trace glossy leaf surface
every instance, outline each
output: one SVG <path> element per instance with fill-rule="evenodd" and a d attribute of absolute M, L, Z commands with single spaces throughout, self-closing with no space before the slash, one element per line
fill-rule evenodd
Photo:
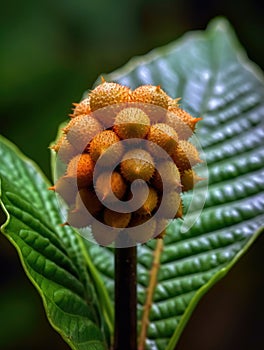
<path fill-rule="evenodd" d="M 222 19 L 213 21 L 206 31 L 189 33 L 175 43 L 153 51 L 146 56 L 134 59 L 121 69 L 105 77 L 109 81 L 113 80 L 134 88 L 142 84 L 159 84 L 172 97 L 181 97 L 181 105 L 194 116 L 202 117 L 197 133 L 208 169 L 204 166 L 196 169 L 199 175 L 208 177 L 208 188 L 203 181 L 194 192 L 183 196 L 186 210 L 192 205 L 192 211 L 184 222 L 174 221 L 167 230 L 158 276 L 158 283 L 154 291 L 146 342 L 148 349 L 173 350 L 183 329 L 199 299 L 216 282 L 223 277 L 263 230 L 264 218 L 264 154 L 263 145 L 264 89 L 262 73 L 247 59 L 227 22 Z M 5 140 L 1 139 L 0 147 L 1 163 L 0 169 L 2 210 L 0 217 L 3 232 L 15 246 L 28 276 L 40 293 L 50 322 L 72 348 L 98 350 L 109 348 L 109 333 L 113 332 L 112 309 L 105 287 L 113 301 L 114 273 L 113 250 L 100 247 L 84 241 L 72 229 L 59 226 L 62 221 L 55 195 L 47 190 L 48 183 L 38 169 Z M 138 247 L 138 305 L 139 327 L 150 277 L 150 272 L 157 241 Z M 201 215 L 197 212 L 207 194 Z"/>
<path fill-rule="evenodd" d="M 184 327 L 201 296 L 218 280 L 223 277 L 254 240 L 261 231 L 264 223 L 264 98 L 263 74 L 247 58 L 243 50 L 239 45 L 229 24 L 223 19 L 215 19 L 205 32 L 189 32 L 180 40 L 167 46 L 154 50 L 145 56 L 133 59 L 122 68 L 104 78 L 109 81 L 115 81 L 133 88 L 143 84 L 160 85 L 172 98 L 181 97 L 181 106 L 196 117 L 202 117 L 197 133 L 208 168 L 208 174 L 205 167 L 195 169 L 200 176 L 208 176 L 208 190 L 203 181 L 195 193 L 183 196 L 186 210 L 191 202 L 194 208 L 187 220 L 191 220 L 197 213 L 195 208 L 199 208 L 206 194 L 206 199 L 202 213 L 190 229 L 185 224 L 175 220 L 168 228 L 161 259 L 161 264 L 158 274 L 158 281 L 150 314 L 150 321 L 146 340 L 148 349 L 173 350 Z M 139 321 L 144 306 L 155 246 L 155 241 L 138 248 L 138 265 Z M 113 254 L 109 250 L 101 257 L 97 246 L 91 246 L 90 252 L 96 265 L 103 275 L 109 290 L 113 298 Z"/>
<path fill-rule="evenodd" d="M 47 189 L 49 186 L 46 180 L 35 165 L 27 159 L 11 144 L 6 139 L 0 138 L 0 147 L 1 167 L 0 171 L 1 183 L 1 202 L 2 223 L 7 219 L 0 229 L 16 247 L 26 273 L 41 295 L 49 321 L 71 347 L 78 350 L 87 349 L 99 350 L 106 349 L 105 322 L 102 318 L 102 313 L 91 278 L 87 271 L 85 252 L 81 239 L 72 229 L 60 226 L 62 220 L 59 214 L 57 200 L 53 193 Z"/>

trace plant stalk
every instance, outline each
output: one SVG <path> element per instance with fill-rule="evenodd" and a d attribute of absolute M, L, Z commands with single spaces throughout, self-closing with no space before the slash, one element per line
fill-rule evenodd
<path fill-rule="evenodd" d="M 137 277 L 137 247 L 136 247 L 122 248 L 116 248 L 115 251 L 115 320 L 114 343 L 114 350 L 137 350 Z"/>

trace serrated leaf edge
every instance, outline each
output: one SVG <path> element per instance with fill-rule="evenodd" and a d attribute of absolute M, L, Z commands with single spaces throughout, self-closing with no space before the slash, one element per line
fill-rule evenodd
<path fill-rule="evenodd" d="M 73 350 L 77 350 L 76 346 L 70 339 L 51 319 L 47 301 L 49 298 L 43 293 L 41 288 L 30 274 L 27 267 L 25 262 L 20 248 L 17 244 L 8 233 L 8 225 L 10 221 L 10 215 L 4 204 L 2 200 L 2 182 L 0 176 L 0 211 L 2 209 L 7 218 L 5 222 L 0 226 L 0 230 L 4 235 L 11 243 L 15 248 L 17 252 L 24 271 L 26 275 L 38 292 L 41 298 L 43 305 L 44 309 L 50 324 L 55 331 L 59 333 L 64 340 Z M 0 141 L 13 151 L 19 158 L 27 164 L 34 168 L 37 173 L 41 176 L 42 180 L 46 183 L 48 188 L 50 184 L 40 168 L 36 163 L 23 154 L 17 146 L 7 139 L 0 134 Z M 91 341 L 97 343 L 104 344 L 98 340 L 97 340 Z M 108 295 L 106 290 L 105 293 Z M 53 304 L 57 307 L 55 303 Z M 102 286 L 104 288 L 103 283 Z"/>

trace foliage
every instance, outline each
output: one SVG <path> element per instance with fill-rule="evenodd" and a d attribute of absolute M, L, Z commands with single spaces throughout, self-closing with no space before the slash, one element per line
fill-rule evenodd
<path fill-rule="evenodd" d="M 263 77 L 256 67 L 247 60 L 228 23 L 222 19 L 217 19 L 203 32 L 188 33 L 180 40 L 165 47 L 153 51 L 144 57 L 134 59 L 121 69 L 104 78 L 134 87 L 143 84 L 159 84 L 172 97 L 182 96 L 182 106 L 192 114 L 204 118 L 197 133 L 208 165 L 209 186 L 205 204 L 201 215 L 189 230 L 184 229 L 185 223 L 175 221 L 169 226 L 162 253 L 157 285 L 154 293 L 147 336 L 147 348 L 173 350 L 183 329 L 199 299 L 215 283 L 225 275 L 261 232 L 264 223 L 263 124 Z M 49 185 L 40 170 L 5 139 L 1 138 L 1 212 L 2 231 L 16 247 L 26 273 L 41 295 L 49 321 L 73 349 L 107 349 L 113 332 L 113 288 L 114 282 L 113 251 L 84 241 L 73 229 L 59 226 L 62 221 L 55 195 L 46 190 Z M 138 247 L 138 301 L 139 327 L 152 265 L 156 241 Z M 207 188 L 199 187 L 193 196 L 188 194 L 184 198 L 186 210 L 190 204 L 198 208 Z M 203 176 L 203 168 L 199 174 Z"/>

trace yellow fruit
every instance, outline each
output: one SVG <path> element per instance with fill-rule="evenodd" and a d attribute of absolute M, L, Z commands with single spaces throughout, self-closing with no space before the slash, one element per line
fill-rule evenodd
<path fill-rule="evenodd" d="M 90 106 L 92 111 L 94 111 L 110 105 L 116 104 L 120 104 L 125 103 L 130 101 L 131 95 L 131 91 L 128 87 L 115 83 L 111 82 L 109 83 L 104 81 L 104 82 L 99 85 L 93 90 L 89 93 L 90 99 Z"/>
<path fill-rule="evenodd" d="M 157 106 L 164 108 L 162 109 L 167 109 L 168 107 L 168 100 L 169 102 L 168 96 L 161 88 L 160 86 L 146 85 L 142 85 L 135 89 L 132 93 L 132 98 L 133 102 L 139 102 L 149 104 L 153 104 Z"/>
<path fill-rule="evenodd" d="M 181 99 L 181 97 L 176 98 L 174 99 L 170 97 L 168 99 L 168 108 L 169 110 L 173 108 L 179 108 L 179 102 Z"/>
<path fill-rule="evenodd" d="M 92 112 L 92 116 L 97 120 L 99 121 L 102 126 L 103 124 L 104 129 L 112 129 L 113 127 L 115 118 L 118 113 L 124 108 L 125 108 L 126 104 L 114 104 L 112 105 L 111 105 L 104 107 Z"/>
<path fill-rule="evenodd" d="M 202 119 L 203 118 L 194 118 L 188 113 L 182 109 L 177 107 L 177 108 L 174 107 L 170 108 L 169 106 L 168 112 L 166 118 L 166 123 L 170 126 L 177 132 L 179 139 L 187 140 L 190 136 L 191 137 L 195 129 L 196 123 Z"/>
<path fill-rule="evenodd" d="M 158 195 L 155 189 L 151 187 L 149 187 L 149 192 L 147 198 L 145 202 L 136 212 L 136 214 L 141 215 L 150 215 L 157 206 L 158 200 Z"/>
<path fill-rule="evenodd" d="M 111 173 L 109 172 L 104 172 L 100 173 L 95 182 L 95 189 L 99 199 L 102 203 L 103 200 L 106 203 L 112 203 L 116 201 L 117 199 L 121 200 L 124 197 L 127 187 L 125 182 L 121 175 L 117 172 L 115 171 Z"/>
<path fill-rule="evenodd" d="M 48 189 L 54 191 L 60 195 L 66 203 L 70 206 L 75 202 L 76 195 L 78 190 L 76 179 L 71 177 L 63 176 L 58 179 L 54 186 L 52 186 Z"/>
<path fill-rule="evenodd" d="M 82 228 L 86 227 L 90 225 L 92 221 L 90 216 L 88 215 L 87 210 L 77 209 L 72 210 L 68 211 L 67 222 L 64 224 L 72 226 L 76 228 Z"/>
<path fill-rule="evenodd" d="M 67 163 L 76 155 L 78 154 L 77 150 L 69 143 L 65 134 L 62 134 L 57 143 L 51 146 L 50 148 L 57 152 L 58 156 L 62 162 Z"/>
<path fill-rule="evenodd" d="M 151 126 L 148 134 L 147 137 L 148 140 L 156 144 L 167 152 L 168 155 L 171 155 L 175 150 L 178 143 L 178 136 L 176 132 L 173 128 L 168 125 L 164 123 L 158 123 Z M 152 146 L 149 142 L 149 148 L 152 152 L 155 160 L 155 158 L 156 148 Z M 156 156 L 161 157 L 160 152 Z"/>
<path fill-rule="evenodd" d="M 159 239 L 163 239 L 166 234 L 166 229 L 169 224 L 169 220 L 168 219 L 160 218 L 156 220 L 156 228 L 155 232 L 153 236 L 153 238 Z"/>
<path fill-rule="evenodd" d="M 79 115 L 71 120 L 68 124 L 63 130 L 65 133 L 70 144 L 80 152 L 83 152 L 88 147 L 89 143 L 94 136 L 102 130 L 102 126 L 97 120 L 90 116 L 84 115 Z"/>
<path fill-rule="evenodd" d="M 195 146 L 189 142 L 185 140 L 180 140 L 178 145 L 175 151 L 171 156 L 173 160 L 181 172 L 183 171 L 191 168 L 197 164 L 202 162 L 199 156 L 199 153 Z"/>
<path fill-rule="evenodd" d="M 93 179 L 94 162 L 93 161 L 89 154 L 83 153 L 83 154 L 75 156 L 69 163 L 67 169 L 67 176 L 70 177 L 77 179 L 77 183 L 79 188 L 86 187 L 92 185 Z"/>
<path fill-rule="evenodd" d="M 130 107 L 131 108 L 126 108 L 120 111 L 117 115 L 114 122 L 114 130 L 118 135 L 121 139 L 136 138 L 144 138 L 147 134 L 149 130 L 150 124 L 150 120 L 146 113 L 140 108 Z"/>
<path fill-rule="evenodd" d="M 114 242 L 117 237 L 119 233 L 122 229 L 118 228 L 114 228 L 106 225 L 97 220 L 94 220 L 91 225 L 92 234 L 96 242 L 100 245 L 107 246 Z"/>
<path fill-rule="evenodd" d="M 95 136 L 92 140 L 89 147 L 89 152 L 95 163 L 99 158 L 99 157 L 103 156 L 103 160 L 101 165 L 106 166 L 110 166 L 117 163 L 121 159 L 123 152 L 123 145 L 119 142 L 120 140 L 118 136 L 114 132 L 110 130 L 104 130 Z M 114 145 L 114 147 L 110 147 Z"/>
<path fill-rule="evenodd" d="M 103 217 L 104 219 L 105 224 L 106 224 L 109 226 L 117 228 L 123 228 L 127 227 L 131 218 L 131 213 L 119 213 L 106 208 L 104 211 Z"/>
<path fill-rule="evenodd" d="M 155 169 L 154 163 L 152 158 L 148 152 L 142 149 L 132 149 L 125 154 L 121 163 L 120 168 L 121 172 L 125 179 L 132 182 L 137 179 L 141 179 L 147 182 L 153 176 Z"/>
<path fill-rule="evenodd" d="M 74 108 L 73 109 L 73 113 L 69 115 L 72 118 L 74 118 L 80 115 L 89 115 L 91 113 L 90 102 L 90 98 L 88 97 L 84 99 L 79 103 L 73 103 Z"/>
<path fill-rule="evenodd" d="M 199 177 L 193 169 L 188 169 L 190 170 L 185 170 L 181 175 L 181 182 L 183 186 L 183 191 L 187 191 L 193 189 L 196 183 L 197 183 L 205 179 L 200 177 Z"/>
<path fill-rule="evenodd" d="M 173 161 L 168 160 L 164 160 L 160 162 L 159 162 L 153 177 L 152 182 L 153 186 L 159 191 L 166 191 L 181 187 L 180 178 L 180 173 L 177 167 Z"/>
<path fill-rule="evenodd" d="M 100 212 L 103 208 L 102 204 L 97 197 L 95 193 L 91 190 L 87 188 L 83 188 L 78 191 L 75 204 L 76 209 L 82 209 L 83 207 L 87 209 L 92 216 L 94 216 Z"/>
<path fill-rule="evenodd" d="M 202 118 L 193 118 L 190 114 L 179 108 L 178 99 L 172 99 L 159 86 L 145 85 L 136 88 L 133 92 L 127 87 L 113 82 L 109 83 L 102 79 L 102 83 L 93 90 L 79 103 L 74 105 L 71 122 L 63 129 L 64 134 L 52 148 L 66 165 L 66 173 L 49 189 L 57 191 L 69 206 L 67 223 L 77 228 L 91 226 L 94 239 L 101 245 L 115 244 L 117 247 L 143 243 L 152 238 L 163 238 L 170 219 L 183 217 L 183 202 L 181 198 L 181 190 L 186 191 L 193 188 L 194 184 L 202 179 L 190 168 L 201 161 L 197 149 L 186 140 L 193 134 L 196 123 Z"/>
<path fill-rule="evenodd" d="M 56 143 L 51 146 L 50 145 L 50 149 L 55 150 L 53 151 L 58 152 L 61 146 L 61 145 L 64 141 L 65 139 L 67 142 L 66 135 L 62 134 L 58 140 L 57 139 L 57 143 Z"/>
<path fill-rule="evenodd" d="M 170 219 L 174 218 L 178 211 L 181 203 L 181 197 L 179 192 L 175 190 L 172 191 L 167 193 L 163 193 L 163 196 L 158 210 L 156 214 L 159 218 L 163 218 Z"/>
<path fill-rule="evenodd" d="M 138 243 L 144 243 L 146 242 L 154 236 L 156 228 L 156 219 L 153 217 L 144 216 L 133 214 L 129 224 L 129 230 L 126 231 L 133 242 Z M 144 224 L 146 225 L 142 226 L 140 226 Z"/>
<path fill-rule="evenodd" d="M 182 219 L 183 215 L 183 211 L 184 207 L 183 206 L 183 202 L 181 198 L 180 202 L 177 212 L 174 218 L 178 219 L 176 218 L 178 218 Z"/>

